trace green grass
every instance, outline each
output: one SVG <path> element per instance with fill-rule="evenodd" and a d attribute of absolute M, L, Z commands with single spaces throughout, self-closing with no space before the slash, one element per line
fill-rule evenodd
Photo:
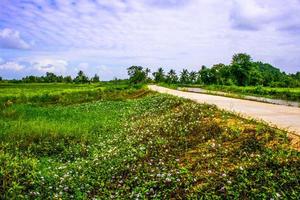
<path fill-rule="evenodd" d="M 231 92 L 244 95 L 248 95 L 264 97 L 268 98 L 279 99 L 294 101 L 296 101 L 300 102 L 300 88 L 277 88 L 263 87 L 257 86 L 259 87 L 249 86 L 245 87 L 233 86 L 203 86 L 204 89 L 221 91 L 226 92 Z"/>
<path fill-rule="evenodd" d="M 48 104 L 57 104 L 57 103 L 66 105 L 70 104 L 87 102 L 100 99 L 112 99 L 115 94 L 115 98 L 126 98 L 127 94 L 130 94 L 136 90 L 145 87 L 142 85 L 138 85 L 134 87 L 131 87 L 125 84 L 116 85 L 112 85 L 108 83 L 102 82 L 98 84 L 77 84 L 55 83 L 42 83 L 20 84 L 6 84 L 0 83 L 0 108 L 2 108 L 13 103 L 30 103 L 43 105 Z M 123 97 L 119 92 L 124 90 Z"/>
<path fill-rule="evenodd" d="M 269 127 L 265 124 L 241 118 L 208 105 L 199 104 L 172 96 L 152 93 L 144 90 L 131 88 L 119 90 L 106 88 L 102 90 L 103 95 L 81 103 L 75 100 L 66 100 L 67 104 L 57 101 L 50 104 L 36 101 L 15 102 L 2 109 L 0 115 L 0 194 L 2 199 L 142 199 L 193 199 L 197 198 L 212 199 L 258 199 L 283 198 L 296 199 L 300 194 L 300 156 L 299 152 L 293 149 L 286 132 Z"/>
<path fill-rule="evenodd" d="M 228 93 L 231 93 L 243 96 L 247 95 L 252 96 L 262 97 L 274 99 L 279 99 L 300 102 L 300 88 L 276 88 L 266 87 L 256 86 L 258 87 L 252 86 L 245 86 L 247 87 L 240 86 L 236 86 L 214 85 L 205 85 L 183 84 L 166 84 L 162 83 L 164 84 L 159 84 L 159 85 L 173 89 L 177 89 L 179 87 L 191 87 L 200 88 L 213 91 L 220 91 Z"/>

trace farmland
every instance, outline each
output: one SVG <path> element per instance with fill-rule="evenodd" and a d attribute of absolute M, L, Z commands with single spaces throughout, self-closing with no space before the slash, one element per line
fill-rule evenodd
<path fill-rule="evenodd" d="M 250 120 L 220 110 L 213 106 L 202 104 L 167 95 L 159 94 L 149 91 L 143 86 L 133 87 L 126 85 L 113 86 L 102 84 L 1 84 L 0 142 L 0 194 L 3 199 L 122 199 L 170 199 L 203 198 L 224 199 L 229 198 L 248 199 L 276 199 L 283 198 L 296 199 L 300 194 L 299 174 L 300 162 L 299 143 L 292 142 L 286 132 L 269 126 L 263 123 Z"/>

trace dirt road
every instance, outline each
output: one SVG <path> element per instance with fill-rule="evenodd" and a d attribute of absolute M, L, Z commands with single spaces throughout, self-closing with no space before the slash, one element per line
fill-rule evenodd
<path fill-rule="evenodd" d="M 214 104 L 220 108 L 226 110 L 241 114 L 242 116 L 249 117 L 265 121 L 282 129 L 285 129 L 291 132 L 294 132 L 298 135 L 300 135 L 300 108 L 284 106 L 252 101 L 225 97 L 194 93 L 190 92 L 184 92 L 170 89 L 154 85 L 149 85 L 150 89 L 161 93 L 165 93 L 193 100 L 194 101 L 200 103 Z"/>

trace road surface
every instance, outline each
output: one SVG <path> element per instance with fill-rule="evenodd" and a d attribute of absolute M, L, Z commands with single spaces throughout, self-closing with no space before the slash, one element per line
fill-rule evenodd
<path fill-rule="evenodd" d="M 274 125 L 279 128 L 284 129 L 290 132 L 294 132 L 295 134 L 300 135 L 300 108 L 292 107 L 281 105 L 277 105 L 265 103 L 246 100 L 211 95 L 180 91 L 154 85 L 148 85 L 149 89 L 162 93 L 165 93 L 185 98 L 190 99 L 196 102 L 201 103 L 213 104 L 222 109 L 233 112 L 241 114 L 243 116 L 265 121 L 274 126 Z"/>

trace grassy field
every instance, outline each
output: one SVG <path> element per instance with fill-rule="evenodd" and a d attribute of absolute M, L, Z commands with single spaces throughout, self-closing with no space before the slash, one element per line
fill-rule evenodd
<path fill-rule="evenodd" d="M 140 87 L 134 88 L 126 86 L 116 87 L 101 85 L 31 85 L 11 85 L 1 86 L 0 140 L 0 199 L 171 199 L 235 199 L 297 199 L 300 195 L 300 162 L 299 143 L 292 143 L 286 132 L 268 126 L 262 123 L 244 119 L 220 110 L 213 106 L 197 104 L 191 101 L 167 95 L 153 93 Z"/>
<path fill-rule="evenodd" d="M 252 86 L 245 86 L 247 87 L 239 86 L 234 86 L 212 85 L 203 85 L 183 84 L 185 85 L 179 84 L 170 84 L 172 85 L 164 84 L 159 84 L 162 86 L 168 87 L 173 89 L 177 89 L 179 87 L 192 87 L 215 91 L 221 91 L 223 92 L 236 94 L 241 96 L 247 96 L 245 95 L 253 96 L 269 98 L 274 99 L 279 99 L 293 101 L 300 102 L 300 88 L 276 88 L 266 87 L 256 86 L 258 87 Z"/>
<path fill-rule="evenodd" d="M 44 84 L 42 83 L 22 84 L 0 83 L 0 106 L 5 106 L 6 104 L 17 103 L 35 103 L 43 105 L 46 104 L 57 104 L 57 103 L 66 105 L 69 104 L 86 102 L 99 99 L 112 98 L 115 93 L 123 90 L 127 90 L 123 95 L 128 95 L 133 89 L 139 89 L 143 86 L 139 85 L 134 87 L 130 87 L 126 84 L 113 85 L 109 83 L 89 84 L 76 84 L 54 83 L 48 83 Z M 120 98 L 122 95 L 117 97 L 115 98 Z"/>
<path fill-rule="evenodd" d="M 221 91 L 226 92 L 231 92 L 239 94 L 246 95 L 259 96 L 269 98 L 280 99 L 300 102 L 300 88 L 280 88 L 262 87 L 246 86 L 248 87 L 234 86 L 203 86 L 204 89 Z"/>

